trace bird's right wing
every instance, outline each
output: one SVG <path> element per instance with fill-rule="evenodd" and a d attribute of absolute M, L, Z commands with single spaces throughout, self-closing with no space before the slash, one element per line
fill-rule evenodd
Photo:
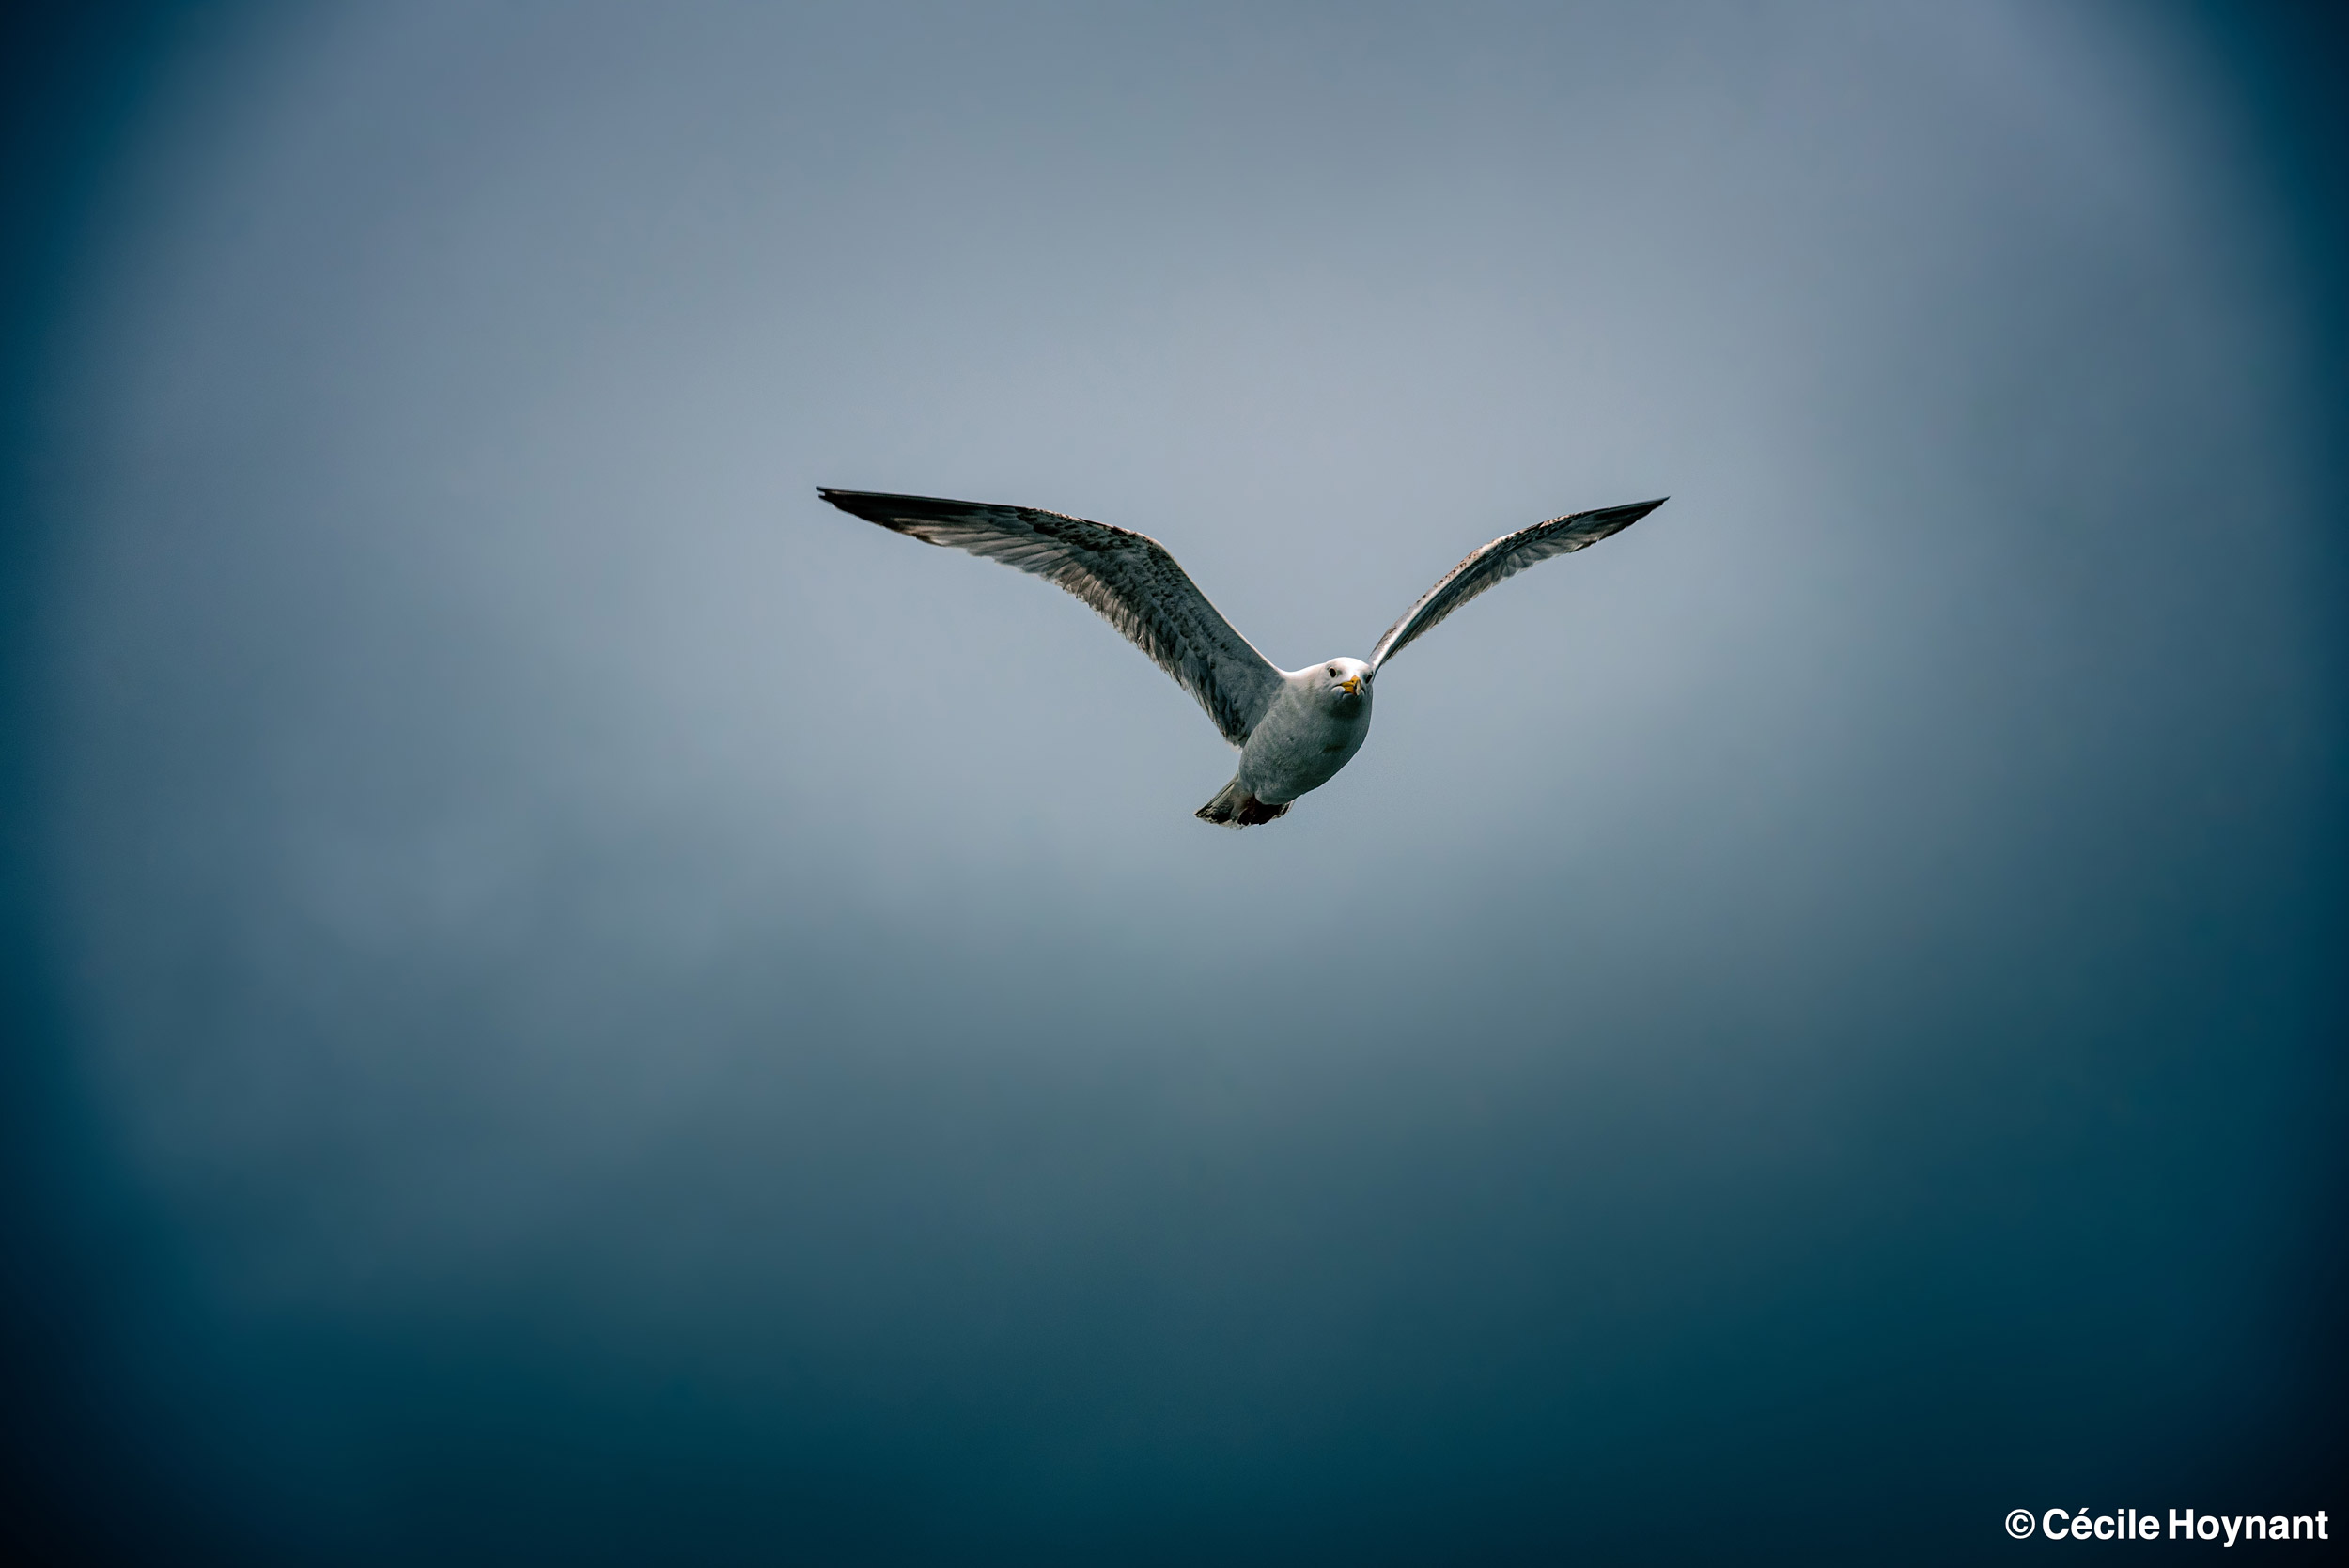
<path fill-rule="evenodd" d="M 1242 745 L 1282 685 L 1282 674 L 1230 626 L 1163 548 L 1146 536 L 1062 514 L 1026 507 L 819 488 L 823 499 L 855 516 L 933 545 L 959 549 L 1050 580 L 1092 606 L 1192 694 L 1231 744 Z"/>
<path fill-rule="evenodd" d="M 1368 660 L 1375 671 L 1396 652 L 1470 600 L 1532 565 L 1559 554 L 1579 550 L 1627 527 L 1662 505 L 1665 498 L 1654 501 L 1584 512 L 1551 520 L 1492 541 L 1470 553 L 1433 586 L 1379 639 Z"/>

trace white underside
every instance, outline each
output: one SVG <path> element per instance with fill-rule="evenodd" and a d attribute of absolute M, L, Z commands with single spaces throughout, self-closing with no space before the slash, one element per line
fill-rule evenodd
<path fill-rule="evenodd" d="M 1249 736 L 1236 777 L 1245 791 L 1267 804 L 1284 804 L 1326 783 L 1359 752 L 1369 727 L 1373 701 L 1366 684 L 1360 698 L 1338 704 L 1330 701 L 1325 682 L 1319 680 L 1321 666 L 1302 672 L 1283 672 L 1283 687 Z"/>

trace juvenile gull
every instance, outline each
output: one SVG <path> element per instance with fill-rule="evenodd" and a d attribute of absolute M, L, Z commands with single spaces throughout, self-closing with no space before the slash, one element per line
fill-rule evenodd
<path fill-rule="evenodd" d="M 1277 669 L 1229 625 L 1159 542 L 1138 533 L 1031 507 L 820 488 L 822 498 L 853 515 L 925 542 L 988 557 L 1055 582 L 1095 608 L 1190 693 L 1241 755 L 1234 779 L 1194 815 L 1209 822 L 1243 828 L 1271 821 L 1344 768 L 1363 743 L 1370 722 L 1375 675 L 1387 660 L 1469 600 L 1537 562 L 1587 547 L 1632 524 L 1664 503 L 1662 499 L 1559 517 L 1493 540 L 1462 559 L 1382 635 L 1366 660 L 1342 657 L 1292 672 Z"/>

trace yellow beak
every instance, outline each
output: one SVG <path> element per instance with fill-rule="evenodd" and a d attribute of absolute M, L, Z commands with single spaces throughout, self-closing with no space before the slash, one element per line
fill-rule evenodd
<path fill-rule="evenodd" d="M 1348 695 L 1360 695 L 1361 677 L 1348 677 L 1338 684 Z"/>

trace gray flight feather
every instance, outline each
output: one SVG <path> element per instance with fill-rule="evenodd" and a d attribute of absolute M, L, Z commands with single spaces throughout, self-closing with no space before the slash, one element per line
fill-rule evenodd
<path fill-rule="evenodd" d="M 1142 534 L 1036 508 L 820 488 L 824 500 L 855 516 L 933 545 L 964 550 L 1050 580 L 1094 607 L 1196 699 L 1229 742 L 1242 746 L 1282 685 L 1283 675 L 1222 618 L 1162 546 Z"/>
<path fill-rule="evenodd" d="M 1368 661 L 1374 671 L 1399 650 L 1470 599 L 1535 563 L 1586 547 L 1637 522 L 1669 498 L 1579 513 L 1543 522 L 1494 540 L 1470 554 L 1433 586 L 1379 639 Z"/>

